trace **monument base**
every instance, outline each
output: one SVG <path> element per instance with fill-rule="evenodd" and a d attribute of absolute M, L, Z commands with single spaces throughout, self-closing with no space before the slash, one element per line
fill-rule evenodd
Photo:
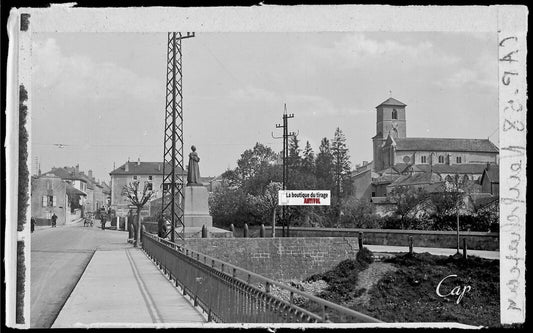
<path fill-rule="evenodd" d="M 208 200 L 208 192 L 206 188 L 202 186 L 186 186 L 184 189 L 184 224 L 187 231 L 187 227 L 203 227 L 204 225 L 208 228 L 212 228 L 212 218 L 209 213 Z"/>

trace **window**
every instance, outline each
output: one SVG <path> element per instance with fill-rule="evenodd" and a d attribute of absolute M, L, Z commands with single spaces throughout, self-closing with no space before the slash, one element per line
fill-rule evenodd
<path fill-rule="evenodd" d="M 375 197 L 376 196 L 376 192 L 372 192 L 372 197 Z"/>
<path fill-rule="evenodd" d="M 139 177 L 135 175 L 134 177 L 133 175 L 133 180 L 137 180 L 138 178 Z"/>
<path fill-rule="evenodd" d="M 153 180 L 153 176 L 149 175 L 151 176 L 148 176 L 148 180 L 152 181 Z"/>
<path fill-rule="evenodd" d="M 427 163 L 427 156 L 421 156 L 421 163 Z"/>
<path fill-rule="evenodd" d="M 392 114 L 392 119 L 396 119 L 397 121 L 398 117 L 398 113 L 396 109 L 393 109 Z"/>
<path fill-rule="evenodd" d="M 438 163 L 443 164 L 445 160 L 444 156 L 438 156 Z"/>
<path fill-rule="evenodd" d="M 461 156 L 457 156 L 456 159 L 456 163 L 462 163 L 462 157 Z"/>
<path fill-rule="evenodd" d="M 146 186 L 147 186 L 147 190 L 152 191 L 153 185 L 151 182 L 145 182 Z"/>
<path fill-rule="evenodd" d="M 48 195 L 46 195 L 42 197 L 42 203 L 43 207 L 56 207 L 57 203 L 57 199 L 56 196 Z"/>

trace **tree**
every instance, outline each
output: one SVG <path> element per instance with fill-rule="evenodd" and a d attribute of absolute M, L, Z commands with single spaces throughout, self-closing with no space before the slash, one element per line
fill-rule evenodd
<path fill-rule="evenodd" d="M 367 200 L 359 200 L 354 197 L 356 196 L 350 196 L 342 200 L 341 207 L 343 214 L 340 220 L 340 224 L 344 227 L 367 228 L 381 228 L 379 218 L 374 214 L 374 210 L 372 204 Z"/>
<path fill-rule="evenodd" d="M 293 135 L 294 136 L 290 136 L 289 142 L 288 153 L 288 159 L 287 164 L 291 170 L 291 171 L 300 167 L 302 161 L 300 156 L 301 150 L 297 136 Z"/>
<path fill-rule="evenodd" d="M 142 209 L 147 202 L 153 197 L 154 193 L 149 187 L 149 183 L 145 182 L 142 192 L 139 188 L 140 183 L 139 181 L 135 181 L 129 183 L 122 188 L 122 194 L 132 205 L 136 206 L 137 214 L 136 229 L 136 233 L 134 245 L 139 248 L 140 244 L 140 233 L 141 229 L 140 214 Z"/>
<path fill-rule="evenodd" d="M 255 195 L 262 194 L 266 186 L 272 181 L 276 181 L 281 180 L 281 167 L 277 165 L 278 155 L 271 148 L 257 142 L 256 145 L 251 149 L 247 149 L 241 154 L 241 158 L 237 162 L 237 167 L 233 174 L 226 172 L 226 176 L 231 176 L 231 180 L 237 184 L 239 179 L 241 187 L 244 191 Z"/>
<path fill-rule="evenodd" d="M 341 198 L 346 197 L 351 191 L 350 187 L 351 181 L 351 164 L 349 160 L 350 157 L 348 153 L 348 149 L 346 145 L 346 139 L 344 133 L 337 126 L 331 146 L 332 163 L 336 196 L 336 201 L 337 219 L 339 219 L 341 213 L 340 206 Z"/>
<path fill-rule="evenodd" d="M 310 141 L 307 141 L 303 152 L 303 156 L 301 165 L 302 169 L 305 173 L 310 173 L 314 174 L 315 164 L 315 158 L 313 150 L 309 142 Z"/>
<path fill-rule="evenodd" d="M 321 142 L 315 163 L 315 174 L 317 181 L 317 189 L 322 190 L 331 190 L 334 182 L 333 173 L 333 157 L 331 153 L 330 144 L 328 138 L 323 138 Z"/>
<path fill-rule="evenodd" d="M 445 192 L 447 192 L 450 204 L 454 206 L 455 210 L 456 218 L 456 240 L 457 256 L 460 252 L 460 209 L 464 207 L 465 197 L 467 194 L 471 192 L 473 183 L 472 185 L 469 181 L 468 178 L 463 176 L 462 179 L 457 173 L 453 176 L 446 177 L 446 186 Z"/>
<path fill-rule="evenodd" d="M 272 218 L 271 222 L 272 230 L 272 237 L 275 238 L 275 231 L 276 219 L 278 203 L 278 193 L 282 188 L 282 184 L 278 182 L 271 182 L 266 188 L 264 194 L 260 198 L 260 204 L 264 209 Z"/>
<path fill-rule="evenodd" d="M 396 186 L 391 190 L 390 196 L 396 204 L 396 208 L 395 213 L 400 219 L 401 226 L 399 227 L 402 229 L 406 229 L 408 226 L 406 222 L 408 217 L 414 213 L 416 209 L 422 209 L 428 200 L 428 194 L 423 190 L 417 190 L 409 186 Z"/>

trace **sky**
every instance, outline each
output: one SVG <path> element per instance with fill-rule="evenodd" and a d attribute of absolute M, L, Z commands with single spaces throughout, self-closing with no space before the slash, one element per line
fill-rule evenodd
<path fill-rule="evenodd" d="M 341 32 L 335 33 L 197 33 L 195 37 L 183 40 L 184 150 L 186 165 L 191 145 L 195 145 L 200 158 L 200 176 L 215 176 L 235 166 L 241 153 L 260 142 L 280 152 L 282 147 L 281 132 L 275 124 L 281 124 L 284 105 L 294 116 L 289 122 L 289 130 L 297 132 L 301 148 L 308 140 L 316 154 L 322 137 L 332 138 L 337 127 L 343 130 L 353 166 L 372 159 L 372 138 L 375 134 L 376 106 L 391 96 L 406 104 L 407 137 L 488 138 L 498 146 L 497 36 L 493 33 Z M 80 170 L 92 170 L 96 179 L 109 181 L 109 172 L 128 161 L 163 161 L 167 33 L 34 33 L 32 50 L 31 130 L 32 156 L 38 159 L 42 173 L 56 167 L 80 165 Z"/>

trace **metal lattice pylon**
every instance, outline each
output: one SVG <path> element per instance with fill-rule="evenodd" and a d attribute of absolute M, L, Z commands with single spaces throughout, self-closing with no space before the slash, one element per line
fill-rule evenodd
<path fill-rule="evenodd" d="M 170 240 L 174 243 L 176 235 L 183 240 L 185 231 L 184 220 L 184 181 L 183 131 L 183 104 L 182 81 L 182 58 L 181 39 L 194 37 L 194 33 L 187 33 L 184 35 L 179 32 L 168 32 L 167 57 L 166 96 L 165 121 L 164 141 L 163 176 L 162 217 L 170 219 L 172 229 L 167 232 L 166 237 L 170 234 Z M 180 232 L 176 232 L 176 227 L 180 228 Z"/>

